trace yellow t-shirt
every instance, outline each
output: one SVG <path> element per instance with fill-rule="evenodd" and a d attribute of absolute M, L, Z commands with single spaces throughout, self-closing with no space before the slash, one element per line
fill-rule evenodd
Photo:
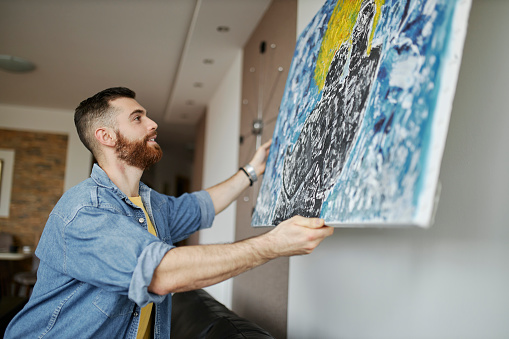
<path fill-rule="evenodd" d="M 140 318 L 137 336 L 137 339 L 146 339 L 150 338 L 152 330 L 154 319 L 152 312 L 153 303 L 149 303 L 149 304 L 142 308 L 140 314 Z M 146 211 L 142 201 L 140 197 L 128 197 L 134 204 L 143 209 L 147 223 L 149 233 L 157 236 L 155 228 L 151 222 Z"/>

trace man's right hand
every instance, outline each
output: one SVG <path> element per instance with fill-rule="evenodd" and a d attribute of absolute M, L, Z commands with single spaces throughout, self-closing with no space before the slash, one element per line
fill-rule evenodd
<path fill-rule="evenodd" d="M 308 218 L 300 216 L 295 216 L 281 223 L 269 232 L 261 236 L 259 240 L 267 243 L 261 246 L 261 250 L 266 251 L 263 255 L 270 259 L 274 259 L 278 257 L 310 254 L 320 243 L 325 238 L 333 234 L 335 228 L 325 225 L 324 219 L 316 218 Z"/>

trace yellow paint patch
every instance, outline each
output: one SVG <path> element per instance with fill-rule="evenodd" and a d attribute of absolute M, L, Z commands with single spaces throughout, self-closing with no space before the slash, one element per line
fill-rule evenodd
<path fill-rule="evenodd" d="M 338 0 L 328 23 L 327 29 L 325 33 L 317 60 L 314 75 L 315 82 L 321 92 L 324 85 L 326 76 L 331 62 L 335 54 L 343 42 L 347 41 L 351 41 L 351 35 L 354 27 L 362 4 L 362 0 Z M 386 0 L 375 0 L 376 11 L 368 47 L 368 53 L 370 53 L 372 41 L 375 29 L 379 20 L 382 6 Z"/>

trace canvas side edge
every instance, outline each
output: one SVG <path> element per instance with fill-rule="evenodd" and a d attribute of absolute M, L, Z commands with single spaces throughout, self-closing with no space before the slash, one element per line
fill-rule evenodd
<path fill-rule="evenodd" d="M 447 62 L 444 66 L 447 76 L 443 76 L 443 81 L 437 102 L 437 108 L 435 114 L 436 118 L 433 123 L 432 130 L 432 135 L 445 135 L 445 140 L 438 140 L 432 136 L 432 144 L 430 148 L 430 153 L 433 153 L 433 161 L 427 161 L 427 167 L 423 170 L 428 173 L 424 185 L 425 189 L 419 203 L 420 204 L 415 216 L 416 223 L 425 228 L 431 227 L 434 223 L 440 193 L 439 178 L 442 160 L 446 142 L 449 125 L 462 58 L 464 44 L 468 28 L 468 22 L 471 5 L 471 0 L 459 0 L 454 14 L 452 26 L 453 32 L 451 38 L 451 42 L 449 46 L 449 56 Z"/>

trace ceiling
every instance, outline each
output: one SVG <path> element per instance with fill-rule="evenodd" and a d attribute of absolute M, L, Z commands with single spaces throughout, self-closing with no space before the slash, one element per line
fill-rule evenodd
<path fill-rule="evenodd" d="M 243 46 L 270 4 L 270 0 L 25 0 L 0 0 L 0 54 L 8 54 L 27 59 L 36 64 L 36 70 L 28 73 L 10 73 L 0 69 L 0 104 L 31 106 L 69 110 L 71 114 L 80 101 L 107 87 L 124 86 L 133 89 L 137 94 L 137 99 L 159 125 L 158 141 L 164 145 L 193 143 L 195 126 L 215 90 L 237 53 Z M 221 31 L 218 27 L 228 27 Z"/>

